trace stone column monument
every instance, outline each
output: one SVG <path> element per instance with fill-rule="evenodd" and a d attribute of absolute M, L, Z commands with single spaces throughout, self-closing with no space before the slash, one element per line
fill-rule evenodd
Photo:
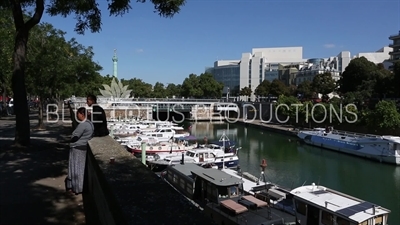
<path fill-rule="evenodd" d="M 114 49 L 114 55 L 112 59 L 113 63 L 113 75 L 116 79 L 117 77 L 117 66 L 118 60 L 117 56 L 116 49 Z"/>

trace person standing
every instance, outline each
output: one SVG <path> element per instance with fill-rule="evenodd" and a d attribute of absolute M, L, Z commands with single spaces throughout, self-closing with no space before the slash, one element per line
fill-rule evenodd
<path fill-rule="evenodd" d="M 87 105 L 92 108 L 92 113 L 89 113 L 88 118 L 93 122 L 94 126 L 94 136 L 97 137 L 101 137 L 109 135 L 109 131 L 107 127 L 107 122 L 106 115 L 104 109 L 97 104 L 97 100 L 96 96 L 92 95 L 88 95 L 87 100 Z"/>
<path fill-rule="evenodd" d="M 93 138 L 94 131 L 94 127 L 93 123 L 89 120 L 87 120 L 87 112 L 86 108 L 82 107 L 77 110 L 77 119 L 79 120 L 78 125 L 72 134 L 70 146 L 69 160 L 68 171 L 68 175 L 66 179 L 66 189 L 71 192 L 77 195 L 82 193 L 83 189 L 84 176 L 86 159 L 88 145 L 88 141 Z"/>

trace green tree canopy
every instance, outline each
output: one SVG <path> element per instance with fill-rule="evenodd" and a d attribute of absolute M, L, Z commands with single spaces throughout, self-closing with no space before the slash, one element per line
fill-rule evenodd
<path fill-rule="evenodd" d="M 257 87 L 255 90 L 254 94 L 260 96 L 265 97 L 269 95 L 271 82 L 270 82 L 267 80 L 263 80 Z"/>
<path fill-rule="evenodd" d="M 277 79 L 275 79 L 271 82 L 270 87 L 270 94 L 277 97 L 283 95 L 288 95 L 290 92 L 289 88 L 281 81 Z"/>
<path fill-rule="evenodd" d="M 310 81 L 305 81 L 301 83 L 300 83 L 297 88 L 296 91 L 297 94 L 301 94 L 303 98 L 308 99 L 310 99 L 314 97 L 314 90 L 312 86 L 312 82 Z"/>
<path fill-rule="evenodd" d="M 241 96 L 245 96 L 250 97 L 252 93 L 252 89 L 251 88 L 246 86 L 247 87 L 244 87 L 240 90 L 239 95 Z"/>
<path fill-rule="evenodd" d="M 328 94 L 333 92 L 336 86 L 336 84 L 332 77 L 331 73 L 327 72 L 325 73 L 316 75 L 313 80 L 312 85 L 313 90 L 317 92 L 317 93 L 321 93 L 323 95 L 323 99 L 327 100 L 328 98 L 329 100 Z"/>
<path fill-rule="evenodd" d="M 203 97 L 210 98 L 219 98 L 221 97 L 224 86 L 222 83 L 218 82 L 214 79 L 213 75 L 209 73 L 201 73 L 199 77 L 200 87 L 203 93 Z"/>
<path fill-rule="evenodd" d="M 397 110 L 397 108 L 395 102 L 391 101 L 380 101 L 380 102 L 376 104 L 375 109 L 370 112 L 367 116 L 367 125 L 374 127 L 378 126 L 380 128 L 387 129 L 391 129 L 398 128 L 400 125 L 400 115 Z"/>
<path fill-rule="evenodd" d="M 195 74 L 190 74 L 189 77 L 185 78 L 185 79 L 182 84 L 182 95 L 185 97 L 190 97 L 201 98 L 204 94 L 200 81 L 200 78 Z"/>
<path fill-rule="evenodd" d="M 374 73 L 377 69 L 377 67 L 374 63 L 369 61 L 364 57 L 359 57 L 361 58 L 356 58 L 350 61 L 349 65 L 348 65 L 343 73 L 339 82 L 340 88 L 339 86 L 339 90 L 342 94 L 349 92 L 366 91 L 372 93 L 375 85 Z"/>
<path fill-rule="evenodd" d="M 101 29 L 101 18 L 100 1 L 94 0 L 90 1 L 72 0 L 68 1 L 64 0 L 52 0 L 46 6 L 44 0 L 15 0 L 11 1 L 0 1 L 0 9 L 8 10 L 12 12 L 15 31 L 13 62 L 12 88 L 14 95 L 14 104 L 16 119 L 15 143 L 18 145 L 27 146 L 30 142 L 30 126 L 28 108 L 26 101 L 27 94 L 25 84 L 25 67 L 28 39 L 31 29 L 39 23 L 45 10 L 50 16 L 61 15 L 65 17 L 69 15 L 74 14 L 77 21 L 75 29 L 78 33 L 82 34 L 88 29 L 93 32 L 99 32 Z M 152 0 L 149 2 L 153 3 L 155 10 L 160 16 L 171 17 L 180 11 L 180 8 L 185 4 L 185 0 Z M 128 12 L 131 7 L 130 1 L 120 0 L 114 0 L 107 4 L 110 15 L 119 16 Z M 29 18 L 25 19 L 24 11 L 33 11 Z M 147 0 L 140 0 L 137 2 L 145 3 Z"/>
<path fill-rule="evenodd" d="M 165 85 L 159 82 L 156 82 L 153 88 L 153 90 L 152 97 L 157 98 L 164 98 L 168 97 L 166 95 L 166 91 L 164 86 Z"/>

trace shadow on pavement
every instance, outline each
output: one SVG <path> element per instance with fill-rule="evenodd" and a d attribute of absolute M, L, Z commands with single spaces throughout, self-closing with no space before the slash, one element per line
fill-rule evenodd
<path fill-rule="evenodd" d="M 69 150 L 67 142 L 69 138 L 71 128 L 62 124 L 46 124 L 46 130 L 34 131 L 31 132 L 31 146 L 25 149 L 16 149 L 12 147 L 14 136 L 15 123 L 8 121 L 0 120 L 0 212 L 0 224 L 84 224 L 84 219 L 82 201 L 81 196 L 69 195 L 65 192 L 64 182 L 67 172 Z"/>

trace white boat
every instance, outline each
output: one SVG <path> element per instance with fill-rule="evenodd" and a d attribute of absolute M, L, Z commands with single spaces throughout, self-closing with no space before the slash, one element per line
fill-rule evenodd
<path fill-rule="evenodd" d="M 142 136 L 139 137 L 135 136 L 131 136 L 127 137 L 114 137 L 115 140 L 119 143 L 124 146 L 126 146 L 131 145 L 129 146 L 141 145 L 142 142 L 148 143 L 155 144 L 159 143 L 159 141 L 156 137 Z"/>
<path fill-rule="evenodd" d="M 296 217 L 298 224 L 302 225 L 315 224 L 330 224 L 334 225 L 338 224 L 361 225 L 387 225 L 388 216 L 391 211 L 375 204 L 371 203 L 319 185 L 312 184 L 310 185 L 302 186 L 294 189 L 290 192 L 293 196 L 296 210 Z"/>
<path fill-rule="evenodd" d="M 163 159 L 149 161 L 146 163 L 153 167 L 157 167 L 158 169 L 167 167 L 169 165 L 175 164 L 179 164 L 183 161 L 185 163 L 190 163 L 199 164 L 199 165 L 212 163 L 221 168 L 223 167 L 228 168 L 235 167 L 239 164 L 239 159 L 237 155 L 237 149 L 233 150 L 233 152 L 226 152 L 221 146 L 213 144 L 203 145 L 198 148 L 191 149 L 186 151 L 185 155 L 166 157 Z"/>
<path fill-rule="evenodd" d="M 308 144 L 336 151 L 342 152 L 375 160 L 382 162 L 400 165 L 400 137 L 396 136 L 380 136 L 354 133 L 322 128 L 315 128 L 315 129 L 308 131 L 303 130 L 298 132 L 298 137 Z"/>
<path fill-rule="evenodd" d="M 187 150 L 195 148 L 198 145 L 186 145 L 183 143 L 163 142 L 159 142 L 157 143 L 146 143 L 146 150 L 145 148 L 146 155 L 151 155 L 165 153 L 170 153 L 183 152 Z M 128 150 L 132 153 L 136 155 L 140 155 L 142 154 L 141 143 L 134 145 L 131 144 L 127 145 Z M 157 158 L 160 159 L 160 156 Z"/>

